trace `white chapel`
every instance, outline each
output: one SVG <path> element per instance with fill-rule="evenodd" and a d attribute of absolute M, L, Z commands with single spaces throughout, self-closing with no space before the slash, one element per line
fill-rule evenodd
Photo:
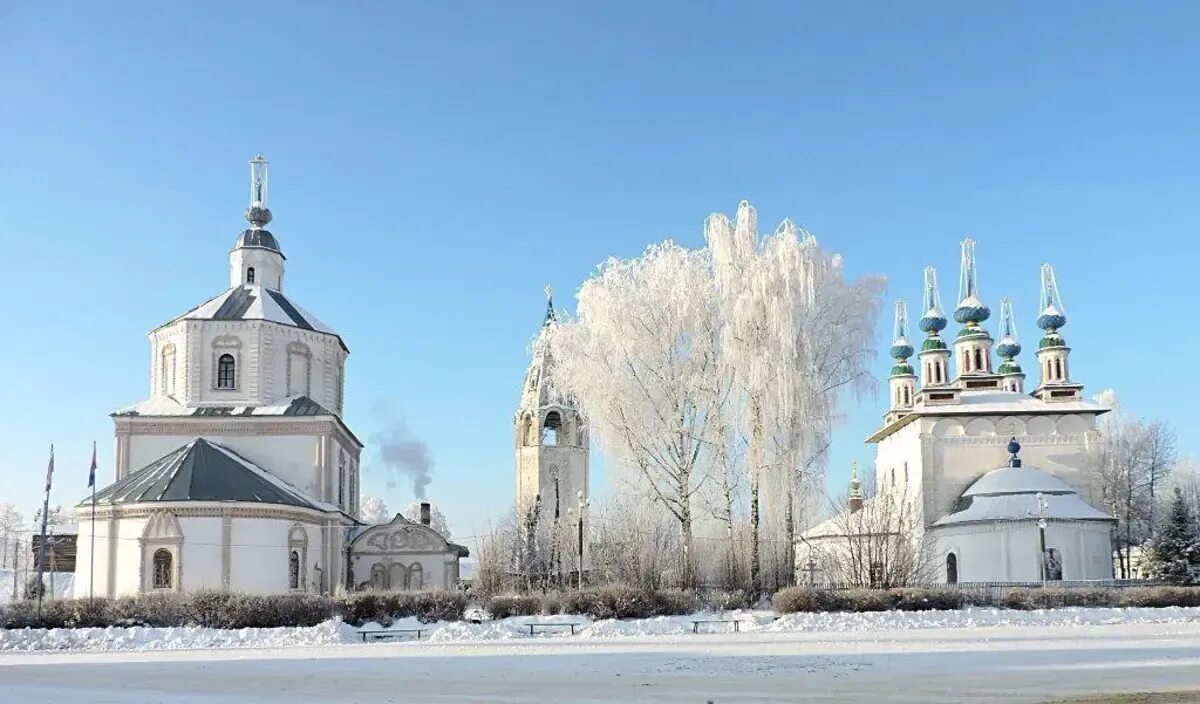
<path fill-rule="evenodd" d="M 357 584 L 391 587 L 393 582 L 378 576 L 378 562 L 395 575 L 395 588 L 448 587 L 457 581 L 458 546 L 451 546 L 428 526 L 402 519 L 371 529 L 359 523 L 359 471 L 363 445 L 343 420 L 345 367 L 349 351 L 341 337 L 284 293 L 286 256 L 269 225 L 267 162 L 260 156 L 250 162 L 251 194 L 245 216 L 250 226 L 239 234 L 229 255 L 229 286 L 224 292 L 151 331 L 150 398 L 113 413 L 115 482 L 97 492 L 95 504 L 95 575 L 91 575 L 92 498 L 77 505 L 80 524 L 76 596 L 120 596 L 147 592 L 210 589 L 257 593 L 304 591 L 331 593 Z M 361 545 L 364 559 L 354 561 L 350 543 Z M 363 562 L 358 577 L 349 563 Z"/>
<path fill-rule="evenodd" d="M 797 577 L 801 583 L 831 578 L 821 563 L 835 560 L 855 541 L 865 541 L 866 526 L 889 531 L 923 547 L 921 581 L 937 583 L 976 582 L 1036 582 L 1043 579 L 1092 580 L 1113 578 L 1110 535 L 1114 520 L 1096 507 L 1101 498 L 1093 473 L 1100 441 L 1096 418 L 1108 408 L 1082 398 L 1082 385 L 1070 377 L 1069 349 L 1061 332 L 1067 321 L 1052 267 L 1043 264 L 1040 314 L 1035 321 L 1043 333 L 1037 348 L 1038 384 L 1027 392 L 1012 307 L 1007 297 L 1001 301 L 1001 338 L 997 344 L 983 326 L 991 312 L 978 293 L 974 241 L 963 242 L 959 303 L 952 317 L 963 326 L 949 346 L 940 335 L 948 322 L 941 307 L 934 268 L 926 268 L 921 329 L 926 335 L 918 351 L 908 342 L 907 310 L 902 301 L 897 304 L 888 407 L 882 427 L 866 440 L 876 445 L 874 498 L 864 498 L 857 475 L 853 475 L 847 511 L 804 531 L 796 545 Z M 873 525 L 885 512 L 896 525 Z M 886 574 L 888 565 L 871 563 L 872 573 Z M 884 561 L 895 552 L 878 550 L 876 559 Z M 916 355 L 921 384 L 910 360 Z M 993 352 L 1000 357 L 999 367 L 993 367 Z M 863 520 L 850 519 L 858 511 Z"/>

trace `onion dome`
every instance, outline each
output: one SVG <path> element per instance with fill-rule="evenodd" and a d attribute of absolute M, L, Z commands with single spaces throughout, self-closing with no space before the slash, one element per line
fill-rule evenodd
<path fill-rule="evenodd" d="M 898 300 L 895 304 L 894 331 L 894 341 L 890 349 L 891 356 L 901 362 L 898 366 L 906 366 L 903 362 L 913 355 L 914 349 L 907 339 L 907 306 L 905 300 Z"/>
<path fill-rule="evenodd" d="M 260 154 L 249 162 L 250 168 L 250 203 L 244 215 L 250 226 L 239 235 L 235 248 L 259 248 L 273 251 L 283 255 L 278 240 L 268 231 L 263 228 L 272 220 L 272 214 L 267 206 L 268 184 L 268 161 Z"/>
<path fill-rule="evenodd" d="M 928 334 L 935 335 L 945 328 L 948 322 L 942 310 L 939 292 L 937 287 L 936 270 L 934 266 L 927 266 L 924 271 L 925 286 L 924 291 L 924 303 L 925 312 L 918 322 L 919 329 Z"/>
<path fill-rule="evenodd" d="M 1037 319 L 1037 324 L 1040 329 L 1052 332 L 1064 326 L 1067 322 L 1064 308 L 1058 290 L 1055 276 L 1052 266 L 1047 263 L 1042 265 L 1041 272 L 1041 311 Z"/>
<path fill-rule="evenodd" d="M 965 325 L 976 325 L 988 319 L 990 315 L 990 309 L 978 296 L 977 276 L 975 254 L 975 242 L 970 239 L 965 239 L 962 244 L 960 278 L 959 303 L 954 313 L 955 321 Z"/>
<path fill-rule="evenodd" d="M 1017 334 L 1011 301 L 1006 297 L 1001 300 L 1001 339 L 996 347 L 997 354 L 1003 359 L 1011 361 L 1021 352 L 1021 346 L 1017 338 Z"/>
<path fill-rule="evenodd" d="M 957 322 L 967 325 L 976 325 L 985 321 L 990 317 L 990 308 L 976 297 L 972 295 L 962 300 L 959 304 L 954 313 L 954 317 Z"/>

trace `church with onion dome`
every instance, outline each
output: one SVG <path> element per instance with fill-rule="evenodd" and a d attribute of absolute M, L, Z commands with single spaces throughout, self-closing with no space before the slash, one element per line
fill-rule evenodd
<path fill-rule="evenodd" d="M 1093 470 L 1100 439 L 1097 418 L 1109 409 L 1083 398 L 1083 386 L 1070 376 L 1069 349 L 1062 332 L 1067 322 L 1052 266 L 1042 265 L 1040 312 L 1035 323 L 1043 334 L 1035 351 L 1037 384 L 1030 391 L 1019 358 L 1022 348 L 1010 299 L 1001 299 L 998 343 L 985 327 L 992 313 L 979 292 L 974 241 L 962 242 L 959 299 L 952 319 L 961 326 L 950 342 L 942 336 L 949 322 L 942 309 L 935 268 L 925 269 L 919 348 L 909 341 L 907 305 L 897 301 L 887 408 L 881 427 L 866 440 L 876 447 L 873 490 L 865 493 L 855 472 L 848 502 L 842 511 L 802 533 L 796 544 L 796 565 L 799 582 L 838 581 L 835 567 L 848 553 L 876 555 L 869 562 L 873 581 L 885 582 L 898 552 L 914 554 L 904 579 L 934 583 L 1112 579 L 1110 534 L 1115 521 L 1098 508 L 1101 498 Z M 859 550 L 865 541 L 896 541 L 907 549 Z"/>
<path fill-rule="evenodd" d="M 76 596 L 122 596 L 143 593 L 207 589 L 259 593 L 303 592 L 332 593 L 355 588 L 410 589 L 456 587 L 462 547 L 449 543 L 429 525 L 427 506 L 417 522 L 398 516 L 389 523 L 368 527 L 359 520 L 360 464 L 364 445 L 344 421 L 347 346 L 343 338 L 284 292 L 286 258 L 278 239 L 269 230 L 267 161 L 260 156 L 250 162 L 250 204 L 244 214 L 249 226 L 239 234 L 228 257 L 228 287 L 221 293 L 150 331 L 149 398 L 112 413 L 115 441 L 113 482 L 76 506 L 80 525 Z"/>

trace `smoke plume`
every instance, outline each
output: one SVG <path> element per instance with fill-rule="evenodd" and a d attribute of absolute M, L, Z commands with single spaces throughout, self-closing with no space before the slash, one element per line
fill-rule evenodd
<path fill-rule="evenodd" d="M 433 462 L 428 447 L 425 442 L 411 435 L 402 420 L 394 419 L 389 424 L 389 429 L 370 435 L 369 442 L 378 448 L 379 457 L 389 474 L 386 484 L 388 488 L 395 488 L 398 478 L 410 482 L 414 496 L 419 499 L 427 498 L 427 488 L 432 480 L 431 474 Z"/>

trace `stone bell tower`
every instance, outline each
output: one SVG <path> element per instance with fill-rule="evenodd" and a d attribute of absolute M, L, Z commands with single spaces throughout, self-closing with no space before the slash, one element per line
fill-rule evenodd
<path fill-rule="evenodd" d="M 588 433 L 576 405 L 552 387 L 554 361 L 548 334 L 557 323 L 549 287 L 547 291 L 547 307 L 542 327 L 533 344 L 533 359 L 526 373 L 519 405 L 514 417 L 516 469 L 516 499 L 519 511 L 523 513 L 535 505 L 540 505 L 540 521 L 566 517 L 567 510 L 578 505 L 580 491 L 586 500 L 588 493 Z"/>

